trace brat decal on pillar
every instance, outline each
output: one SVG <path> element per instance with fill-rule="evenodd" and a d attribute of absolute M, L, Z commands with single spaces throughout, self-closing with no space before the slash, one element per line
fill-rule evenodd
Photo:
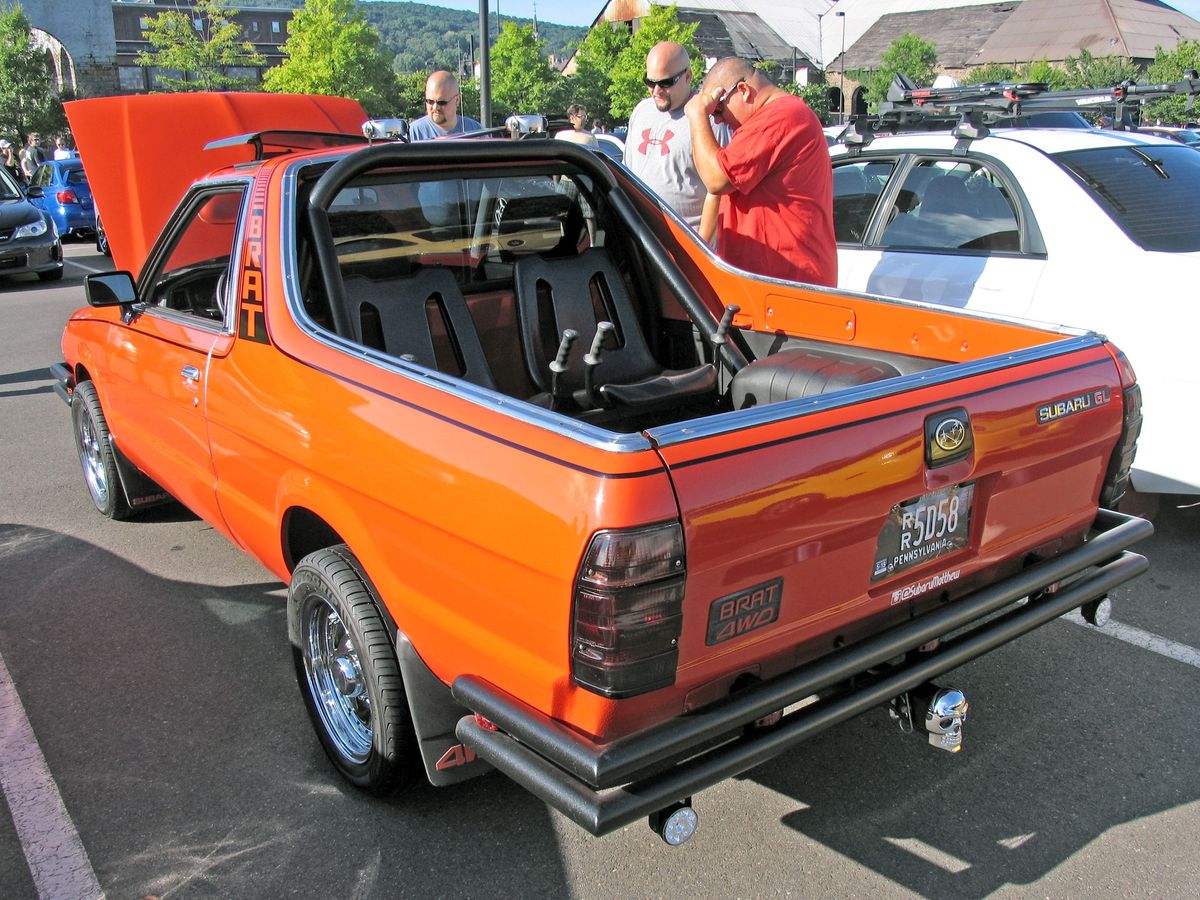
<path fill-rule="evenodd" d="M 264 266 L 265 198 L 267 190 L 266 179 L 258 179 L 255 183 L 251 199 L 250 212 L 245 227 L 240 286 L 239 338 L 265 344 L 269 342 L 266 326 L 263 298 L 264 292 Z"/>

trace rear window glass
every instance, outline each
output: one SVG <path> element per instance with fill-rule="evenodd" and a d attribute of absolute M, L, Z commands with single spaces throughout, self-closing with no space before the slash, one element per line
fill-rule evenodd
<path fill-rule="evenodd" d="M 1097 202 L 1134 242 L 1145 250 L 1169 252 L 1200 252 L 1200 205 L 1195 200 L 1200 194 L 1200 153 L 1183 146 L 1147 145 L 1101 148 L 1055 154 L 1055 159 L 1081 182 Z"/>
<path fill-rule="evenodd" d="M 73 185 L 80 185 L 89 184 L 84 169 L 79 169 L 69 169 L 66 173 L 66 183 Z"/>

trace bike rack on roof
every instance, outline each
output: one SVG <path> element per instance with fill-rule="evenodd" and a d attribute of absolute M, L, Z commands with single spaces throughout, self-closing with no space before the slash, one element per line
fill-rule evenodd
<path fill-rule="evenodd" d="M 871 143 L 877 131 L 893 132 L 952 128 L 953 135 L 960 139 L 954 151 L 964 155 L 970 141 L 986 136 L 990 127 L 1003 121 L 1038 112 L 1112 112 L 1113 129 L 1136 131 L 1137 125 L 1130 109 L 1145 100 L 1182 95 L 1188 98 L 1185 110 L 1189 111 L 1200 92 L 1200 74 L 1192 69 L 1183 80 L 1167 83 L 1141 84 L 1130 81 L 1107 88 L 1088 88 L 1054 91 L 1041 82 L 1020 83 L 999 82 L 949 87 L 919 87 L 902 74 L 897 74 L 876 114 L 853 118 L 840 138 L 853 156 Z"/>

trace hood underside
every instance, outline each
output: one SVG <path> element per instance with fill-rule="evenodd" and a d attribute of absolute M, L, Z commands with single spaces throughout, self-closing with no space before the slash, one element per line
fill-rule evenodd
<path fill-rule="evenodd" d="M 138 273 L 154 242 L 188 186 L 209 172 L 254 158 L 249 144 L 204 151 L 209 142 L 236 135 L 269 130 L 304 130 L 358 134 L 366 115 L 357 101 L 337 97 L 254 93 L 184 93 L 106 97 L 65 103 L 66 111 L 111 248 L 115 267 Z"/>

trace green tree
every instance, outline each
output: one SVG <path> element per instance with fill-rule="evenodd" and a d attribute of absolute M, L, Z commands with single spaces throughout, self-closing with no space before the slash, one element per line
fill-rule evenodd
<path fill-rule="evenodd" d="M 1014 67 L 998 63 L 990 63 L 968 70 L 960 80 L 965 84 L 1001 83 L 1017 81 L 1019 76 L 1018 70 Z"/>
<path fill-rule="evenodd" d="M 156 84 L 171 92 L 251 89 L 256 83 L 253 77 L 227 75 L 227 67 L 250 67 L 263 65 L 266 59 L 254 50 L 250 42 L 241 40 L 241 27 L 227 17 L 227 0 L 197 0 L 191 11 L 167 10 L 149 18 L 146 35 L 152 50 L 139 52 L 136 61 L 139 66 L 157 68 Z M 167 76 L 165 71 L 177 71 L 181 77 Z"/>
<path fill-rule="evenodd" d="M 397 103 L 397 85 L 388 54 L 380 49 L 380 37 L 352 0 L 306 0 L 304 8 L 296 11 L 288 27 L 288 36 L 282 48 L 286 60 L 265 72 L 263 83 L 267 91 L 281 93 L 303 93 L 339 96 L 358 100 L 370 116 L 390 115 Z"/>
<path fill-rule="evenodd" d="M 1069 88 L 1091 88 L 1110 87 L 1132 80 L 1136 81 L 1142 73 L 1128 58 L 1117 56 L 1096 58 L 1087 49 L 1081 49 L 1079 57 L 1067 57 L 1064 64 L 1065 86 Z"/>
<path fill-rule="evenodd" d="M 856 72 L 852 77 L 866 88 L 867 103 L 873 108 L 886 99 L 888 90 L 897 73 L 904 74 L 919 86 L 929 86 L 933 81 L 937 55 L 936 45 L 910 33 L 905 33 L 885 50 L 881 57 L 881 65 L 879 69 L 869 73 Z"/>
<path fill-rule="evenodd" d="M 638 30 L 633 34 L 628 46 L 621 50 L 612 69 L 609 95 L 611 100 L 610 113 L 615 120 L 626 121 L 636 104 L 649 95 L 644 84 L 646 57 L 650 49 L 656 44 L 665 40 L 675 41 L 687 49 L 691 57 L 694 82 L 698 85 L 705 72 L 704 60 L 693 38 L 699 23 L 685 24 L 678 22 L 676 7 L 652 6 L 648 15 L 642 19 Z"/>
<path fill-rule="evenodd" d="M 780 81 L 778 87 L 790 94 L 801 97 L 814 112 L 823 123 L 827 122 L 829 117 L 829 98 L 827 84 L 808 84 L 804 85 L 793 82 Z"/>
<path fill-rule="evenodd" d="M 21 5 L 0 5 L 0 86 L 0 135 L 12 139 L 18 137 L 23 142 L 30 131 L 48 134 L 66 129 L 66 122 L 61 103 L 54 89 L 45 57 L 31 42 L 30 24 Z"/>
<path fill-rule="evenodd" d="M 1067 76 L 1064 71 L 1050 64 L 1046 59 L 1031 62 L 1020 68 L 1017 80 L 1024 83 L 1044 83 L 1052 90 L 1059 90 L 1067 87 Z"/>
<path fill-rule="evenodd" d="M 1152 83 L 1168 83 L 1183 80 L 1194 70 L 1200 70 L 1200 41 L 1180 41 L 1175 50 L 1165 51 L 1161 46 L 1157 48 L 1155 60 L 1147 69 L 1147 78 Z M 1194 104 L 1191 109 L 1187 109 L 1188 98 L 1182 96 L 1151 101 L 1146 104 L 1146 113 L 1154 121 L 1182 124 L 1200 119 L 1200 112 Z"/>
<path fill-rule="evenodd" d="M 521 26 L 506 20 L 502 31 L 491 51 L 491 93 L 493 116 L 501 121 L 510 114 L 538 113 L 553 117 L 560 117 L 565 114 L 565 87 L 562 76 L 551 67 L 542 42 L 535 37 L 532 26 Z"/>
<path fill-rule="evenodd" d="M 630 45 L 630 32 L 626 27 L 605 22 L 601 22 L 587 32 L 577 49 L 575 55 L 576 72 L 565 80 L 571 102 L 580 103 L 587 107 L 591 116 L 599 118 L 609 125 L 613 124 L 610 93 L 615 65 L 620 53 Z"/>

